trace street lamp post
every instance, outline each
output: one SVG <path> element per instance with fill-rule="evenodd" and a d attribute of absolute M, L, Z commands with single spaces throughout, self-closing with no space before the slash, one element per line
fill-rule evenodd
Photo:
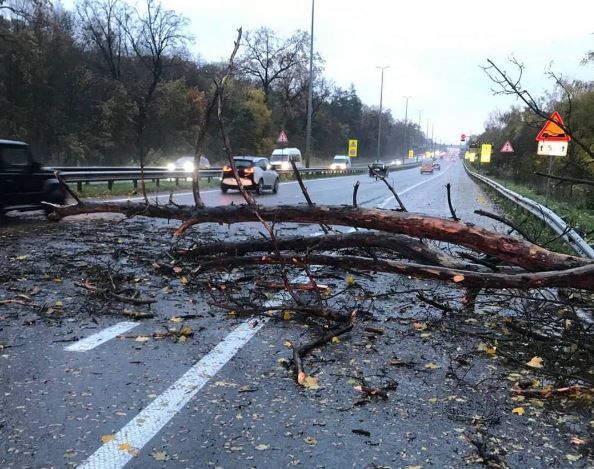
<path fill-rule="evenodd" d="M 377 66 L 376 68 L 380 69 L 381 71 L 380 99 L 378 119 L 378 130 L 377 153 L 377 160 L 380 160 L 381 150 L 381 138 L 382 116 L 383 90 L 383 84 L 384 70 L 389 68 L 391 66 Z"/>
<path fill-rule="evenodd" d="M 310 168 L 311 140 L 312 112 L 313 90 L 313 51 L 314 29 L 314 16 L 315 0 L 312 0 L 311 25 L 310 44 L 309 77 L 308 103 L 307 110 L 306 139 L 306 159 L 305 157 L 306 168 Z"/>
<path fill-rule="evenodd" d="M 419 121 L 418 119 L 419 132 L 422 133 L 421 122 L 421 118 L 423 110 L 419 110 Z M 417 150 L 416 160 L 418 163 L 418 152 Z M 420 143 L 422 143 L 421 141 Z"/>
<path fill-rule="evenodd" d="M 402 159 L 403 165 L 405 162 L 405 157 L 407 156 L 408 150 L 408 103 L 411 96 L 402 96 L 405 100 L 405 106 L 404 137 L 404 150 Z"/>

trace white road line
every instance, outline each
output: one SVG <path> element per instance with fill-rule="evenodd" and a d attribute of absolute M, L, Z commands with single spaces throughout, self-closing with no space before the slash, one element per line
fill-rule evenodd
<path fill-rule="evenodd" d="M 140 324 L 137 322 L 132 322 L 126 321 L 118 323 L 99 332 L 69 345 L 64 348 L 66 351 L 77 352 L 85 352 L 91 350 L 96 347 L 133 328 Z"/>
<path fill-rule="evenodd" d="M 431 177 L 416 184 L 400 192 L 396 192 L 399 196 L 404 194 L 424 184 L 442 176 L 450 170 L 453 165 L 450 165 L 446 170 L 435 176 Z M 395 200 L 394 196 L 390 196 L 383 201 L 378 208 L 385 208 L 391 201 Z"/>
<path fill-rule="evenodd" d="M 254 320 L 244 322 L 235 329 L 221 342 L 164 392 L 156 398 L 126 425 L 114 435 L 115 439 L 103 445 L 84 462 L 77 467 L 87 469 L 115 469 L 124 467 L 134 456 L 135 452 L 145 446 L 199 391 L 269 320 L 261 317 Z"/>

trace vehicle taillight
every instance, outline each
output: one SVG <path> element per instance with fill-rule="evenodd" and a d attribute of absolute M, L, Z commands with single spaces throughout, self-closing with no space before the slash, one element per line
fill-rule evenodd
<path fill-rule="evenodd" d="M 249 175 L 249 174 L 253 174 L 254 172 L 254 168 L 245 168 L 244 170 L 244 174 Z"/>

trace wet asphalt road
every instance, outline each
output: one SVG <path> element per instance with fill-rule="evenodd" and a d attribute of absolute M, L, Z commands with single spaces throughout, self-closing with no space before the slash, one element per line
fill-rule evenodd
<path fill-rule="evenodd" d="M 468 429 L 468 422 L 453 419 L 451 409 L 462 404 L 475 412 L 494 404 L 483 396 L 457 395 L 444 387 L 445 355 L 439 344 L 430 346 L 402 318 L 427 311 L 413 297 L 403 294 L 399 301 L 379 302 L 378 322 L 388 333 L 375 339 L 359 332 L 315 353 L 307 366 L 318 371 L 320 390 L 308 390 L 296 386 L 293 377 L 279 363 L 291 356 L 285 341 L 302 341 L 312 336 L 308 326 L 294 321 L 270 321 L 183 407 L 141 448 L 121 446 L 115 450 L 132 455 L 127 467 L 379 467 L 459 467 L 468 463 L 473 448 L 463 436 Z M 76 467 L 103 445 L 102 441 L 119 431 L 245 320 L 227 317 L 206 304 L 208 298 L 178 283 L 170 284 L 156 274 L 143 279 L 144 290 L 158 293 L 154 319 L 143 321 L 127 334 L 146 336 L 178 324 L 169 319 L 189 313 L 198 317 L 186 322 L 196 332 L 188 341 L 113 339 L 87 352 L 70 352 L 63 349 L 75 339 L 84 338 L 120 321 L 122 317 L 88 316 L 79 300 L 64 295 L 65 283 L 80 280 L 75 274 L 52 285 L 50 294 L 70 309 L 80 308 L 80 314 L 55 323 L 39 322 L 25 326 L 17 309 L 0 307 L 0 343 L 13 345 L 0 353 L 1 382 L 0 467 Z M 389 174 L 408 210 L 448 217 L 445 183 L 453 183 L 453 203 L 464 220 L 481 223 L 471 212 L 478 207 L 492 210 L 484 194 L 467 178 L 459 162 L 429 176 L 412 169 Z M 305 181 L 312 199 L 319 204 L 349 204 L 354 182 L 360 180 L 359 205 L 393 209 L 394 202 L 382 182 L 361 176 Z M 43 253 L 61 242 L 75 244 L 77 240 L 60 235 L 61 229 L 72 233 L 79 225 L 92 226 L 97 218 L 74 217 L 50 229 L 50 235 L 35 218 L 19 234 L 19 225 L 8 228 L 12 240 L 31 232 L 30 225 L 39 230 L 42 243 L 37 252 L 10 252 L 11 256 L 26 255 L 43 264 Z M 360 406 L 353 385 L 363 376 L 371 383 L 398 383 L 387 401 L 373 400 Z M 558 465 L 560 456 L 539 446 L 517 456 L 515 463 L 534 467 Z M 284 183 L 278 195 L 266 194 L 258 198 L 264 205 L 301 203 L 302 196 L 296 183 Z M 197 229 L 221 239 L 250 235 L 255 228 L 210 226 Z M 241 195 L 207 191 L 203 195 L 207 206 L 242 202 Z M 380 275 L 375 278 L 378 289 L 396 285 L 424 287 L 429 283 Z M 529 444 L 523 422 L 506 416 L 516 444 Z M 90 467 L 119 467 L 109 456 Z M 391 368 L 385 362 L 396 357 L 411 366 Z M 110 247 L 106 232 L 99 229 L 102 246 Z M 190 195 L 176 196 L 176 203 L 190 203 Z M 130 221 L 130 228 L 142 228 L 145 220 Z M 427 370 L 426 363 L 437 363 L 438 370 Z M 341 279 L 327 281 L 338 288 Z M 299 232 L 317 231 L 314 226 Z"/>

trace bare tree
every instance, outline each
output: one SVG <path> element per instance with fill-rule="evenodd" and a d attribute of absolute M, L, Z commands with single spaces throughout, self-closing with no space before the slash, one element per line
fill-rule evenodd
<path fill-rule="evenodd" d="M 120 80 L 122 59 L 126 52 L 126 40 L 122 25 L 126 9 L 120 0 L 103 0 L 98 2 L 91 0 L 84 0 L 76 5 L 76 10 L 81 22 L 81 31 L 84 41 L 97 50 L 105 67 L 113 80 Z"/>
<path fill-rule="evenodd" d="M 265 94 L 266 102 L 268 101 L 273 83 L 281 79 L 287 79 L 289 74 L 304 68 L 307 63 L 307 54 L 308 34 L 302 31 L 298 31 L 286 40 L 282 40 L 270 29 L 263 27 L 256 31 L 246 33 L 242 68 L 243 72 L 259 81 Z"/>
<path fill-rule="evenodd" d="M 136 83 L 137 91 L 135 97 L 138 112 L 136 122 L 136 145 L 141 171 L 141 187 L 146 202 L 148 202 L 144 180 L 144 169 L 147 150 L 145 146 L 144 137 L 149 110 L 154 98 L 157 87 L 162 79 L 164 70 L 173 61 L 172 56 L 183 47 L 190 37 L 184 32 L 188 24 L 188 20 L 174 11 L 165 9 L 157 0 L 146 0 L 145 11 L 131 10 L 127 11 L 121 24 L 133 53 L 141 65 L 148 73 L 147 78 Z"/>

